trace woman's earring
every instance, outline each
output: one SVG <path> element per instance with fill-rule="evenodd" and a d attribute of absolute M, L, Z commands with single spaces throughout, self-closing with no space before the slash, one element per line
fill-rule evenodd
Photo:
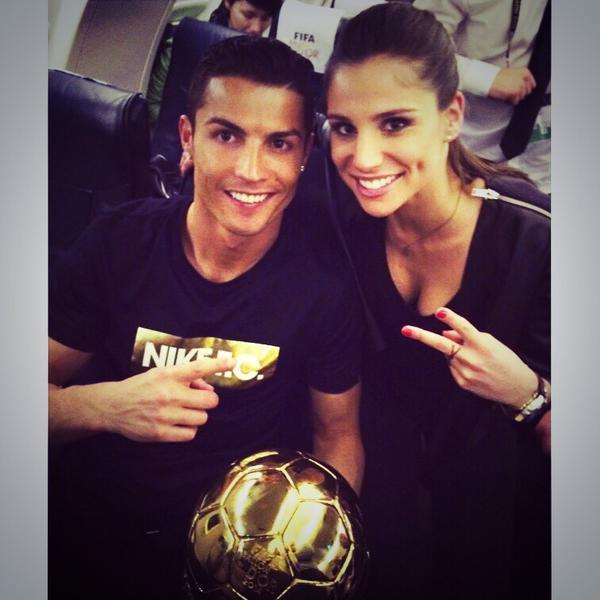
<path fill-rule="evenodd" d="M 445 138 L 444 137 L 445 141 L 450 142 L 457 138 L 458 136 L 458 128 L 456 124 L 453 124 L 448 127 Z"/>
<path fill-rule="evenodd" d="M 305 170 L 305 166 L 303 163 L 300 168 L 300 173 L 303 173 Z"/>

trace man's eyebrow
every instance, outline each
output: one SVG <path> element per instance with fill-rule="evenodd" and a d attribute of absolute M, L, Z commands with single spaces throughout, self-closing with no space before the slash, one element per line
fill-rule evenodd
<path fill-rule="evenodd" d="M 291 129 L 282 131 L 274 132 L 269 134 L 269 138 L 278 138 L 294 136 L 301 138 L 303 137 L 302 133 L 296 128 Z"/>
<path fill-rule="evenodd" d="M 234 123 L 223 118 L 217 117 L 212 117 L 205 122 L 205 125 L 215 124 L 220 125 L 229 129 L 237 133 L 241 134 L 245 133 L 243 129 L 239 126 Z"/>
<path fill-rule="evenodd" d="M 238 125 L 226 119 L 219 117 L 212 117 L 205 122 L 206 125 L 216 124 L 227 128 L 238 134 L 246 134 L 245 130 Z M 273 132 L 268 134 L 268 138 L 277 138 L 295 136 L 301 138 L 303 137 L 301 131 L 296 128 L 292 128 L 287 130 Z"/>

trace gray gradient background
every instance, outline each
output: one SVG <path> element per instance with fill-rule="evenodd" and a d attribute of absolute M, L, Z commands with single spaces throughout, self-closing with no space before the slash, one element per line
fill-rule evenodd
<path fill-rule="evenodd" d="M 46 405 L 47 183 L 47 3 L 43 0 L 4 0 L 0 5 L 0 59 L 1 63 L 0 128 L 0 279 L 1 372 L 0 428 L 0 598 L 4 600 L 34 600 L 46 598 L 46 504 L 47 410 Z M 598 65 L 600 4 L 580 0 L 555 0 L 553 42 L 553 186 L 553 436 L 553 600 L 595 600 L 600 597 L 600 521 L 595 507 L 600 497 L 600 437 L 597 433 L 600 423 L 598 324 L 596 318 L 600 313 L 597 257 L 599 252 L 600 196 L 596 193 L 600 134 L 600 82 Z"/>

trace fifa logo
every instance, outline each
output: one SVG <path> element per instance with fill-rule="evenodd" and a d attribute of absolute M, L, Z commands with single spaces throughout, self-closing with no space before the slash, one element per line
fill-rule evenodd
<path fill-rule="evenodd" d="M 315 38 L 313 34 L 309 33 L 299 32 L 295 32 L 294 35 L 294 40 L 307 42 L 311 43 L 315 43 Z"/>
<path fill-rule="evenodd" d="M 294 32 L 293 39 L 290 39 L 288 43 L 294 50 L 306 58 L 312 61 L 318 60 L 320 53 L 319 49 L 316 45 L 315 37 L 312 33 Z"/>

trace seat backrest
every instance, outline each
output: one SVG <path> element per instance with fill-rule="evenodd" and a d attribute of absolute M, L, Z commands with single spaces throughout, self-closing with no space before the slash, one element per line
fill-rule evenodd
<path fill-rule="evenodd" d="M 173 38 L 172 54 L 169 70 L 163 91 L 159 115 L 151 135 L 151 150 L 152 156 L 163 155 L 171 165 L 177 165 L 181 154 L 178 127 L 179 117 L 184 113 L 187 94 L 191 79 L 197 63 L 211 45 L 226 38 L 241 35 L 237 31 L 213 23 L 202 21 L 188 17 L 184 17 L 177 26 Z"/>
<path fill-rule="evenodd" d="M 147 102 L 141 94 L 122 90 L 106 83 L 66 71 L 49 69 L 48 108 L 49 243 L 51 252 L 67 248 L 82 230 L 103 207 L 150 194 L 151 184 L 149 168 L 149 136 Z"/>
<path fill-rule="evenodd" d="M 332 51 L 337 31 L 345 20 L 345 15 L 344 11 L 324 5 L 313 5 L 297 0 L 285 0 L 276 20 L 272 25 L 271 36 L 283 42 L 311 61 L 315 70 L 313 77 L 313 90 L 317 110 L 323 112 L 325 108 L 325 103 L 323 85 L 323 73 L 328 59 Z"/>
<path fill-rule="evenodd" d="M 333 48 L 336 32 L 345 14 L 343 10 L 307 4 L 298 0 L 285 0 L 280 11 L 277 23 L 276 38 L 285 43 L 312 62 L 314 68 L 317 73 L 323 73 L 328 59 Z"/>

